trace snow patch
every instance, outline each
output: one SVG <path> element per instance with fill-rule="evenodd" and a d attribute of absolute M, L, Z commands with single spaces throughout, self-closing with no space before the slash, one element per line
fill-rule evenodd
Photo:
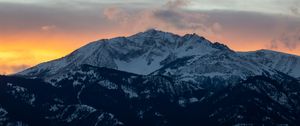
<path fill-rule="evenodd" d="M 186 101 L 184 99 L 180 99 L 179 101 L 178 99 L 178 104 L 182 107 L 186 107 Z"/>
<path fill-rule="evenodd" d="M 1 122 L 1 118 L 5 117 L 8 113 L 3 107 L 2 109 L 0 105 L 0 120 Z"/>
<path fill-rule="evenodd" d="M 194 97 L 190 98 L 189 97 L 189 102 L 192 103 L 198 102 L 199 101 L 198 98 Z"/>
<path fill-rule="evenodd" d="M 99 81 L 98 84 L 101 85 L 101 86 L 106 88 L 112 90 L 118 89 L 118 85 L 114 83 L 107 80 L 101 80 L 103 81 Z"/>
<path fill-rule="evenodd" d="M 64 105 L 58 104 L 53 104 L 55 105 L 51 105 L 49 109 L 49 111 L 54 112 L 58 111 L 60 108 L 64 107 Z"/>
<path fill-rule="evenodd" d="M 75 87 L 81 85 L 82 83 L 77 80 L 76 79 L 73 83 L 74 88 Z"/>
<path fill-rule="evenodd" d="M 115 60 L 115 62 L 118 66 L 118 70 L 125 71 L 129 72 L 134 73 L 145 75 L 149 74 L 162 67 L 160 64 L 160 62 L 166 57 L 164 56 L 154 56 L 151 63 L 149 65 L 149 61 L 148 61 L 146 56 L 141 56 L 136 58 L 129 60 L 131 61 Z"/>
<path fill-rule="evenodd" d="M 128 98 L 136 98 L 140 96 L 134 91 L 134 90 L 130 88 L 125 86 L 121 86 L 121 88 L 125 94 L 126 94 L 130 97 Z"/>
<path fill-rule="evenodd" d="M 96 111 L 96 109 L 92 107 L 85 105 L 70 105 L 72 106 L 68 106 L 63 112 L 62 111 L 61 118 L 65 116 L 67 116 L 64 120 L 69 123 L 76 119 L 80 119 L 86 117 L 92 113 Z M 75 107 L 75 110 L 70 109 L 71 107 Z M 73 111 L 72 112 L 71 114 L 66 114 L 70 112 L 69 111 Z"/>

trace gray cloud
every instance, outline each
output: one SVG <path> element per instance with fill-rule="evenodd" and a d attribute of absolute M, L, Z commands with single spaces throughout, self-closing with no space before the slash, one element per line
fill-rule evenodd
<path fill-rule="evenodd" d="M 266 44 L 266 48 L 271 49 L 278 49 L 278 44 L 277 40 L 273 39 L 274 40 L 270 40 L 272 41 L 268 44 Z"/>
<path fill-rule="evenodd" d="M 177 29 L 182 29 L 196 31 L 200 31 L 207 32 L 209 28 L 210 30 L 211 28 L 212 27 L 205 24 L 204 25 L 204 21 L 209 17 L 201 12 L 189 11 L 182 9 L 185 7 L 186 7 L 191 4 L 191 1 L 189 0 L 170 0 L 160 8 L 156 10 L 153 11 L 153 18 L 155 18 L 169 24 Z"/>
<path fill-rule="evenodd" d="M 220 31 L 222 27 L 220 23 L 214 22 L 211 24 L 203 24 L 208 17 L 208 16 L 198 11 L 190 11 L 183 9 L 191 2 L 187 0 L 169 0 L 163 5 L 159 6 L 155 8 L 141 8 L 137 10 L 115 6 L 110 7 L 106 8 L 103 14 L 105 15 L 107 20 L 121 26 L 120 28 L 124 28 L 136 30 L 135 32 L 139 32 L 148 28 L 157 28 L 165 30 L 179 30 L 193 32 L 201 31 L 202 32 L 209 32 L 209 33 L 213 32 Z"/>
<path fill-rule="evenodd" d="M 298 8 L 296 7 L 291 7 L 290 9 L 293 14 L 295 15 L 299 15 L 300 13 Z"/>
<path fill-rule="evenodd" d="M 291 50 L 297 49 L 297 48 L 300 43 L 300 29 L 298 32 L 290 33 L 283 33 L 277 40 L 278 42 L 282 42 L 285 47 Z"/>
<path fill-rule="evenodd" d="M 154 18 L 157 18 L 165 22 L 167 22 L 171 24 L 175 27 L 179 29 L 194 29 L 192 30 L 200 29 L 204 31 L 206 28 L 207 27 L 203 24 L 203 20 L 206 18 L 205 15 L 201 14 L 191 14 L 183 12 L 174 11 L 170 10 L 159 10 L 154 12 Z"/>
<path fill-rule="evenodd" d="M 99 29 L 108 29 L 110 23 L 105 20 L 103 15 L 100 14 L 104 7 L 99 6 L 95 5 L 87 9 L 82 9 L 78 8 L 71 10 L 69 8 L 65 8 L 61 6 L 49 6 L 51 7 L 45 6 L 33 5 L 23 4 L 1 3 L 0 6 L 0 18 L 1 16 L 0 25 L 0 32 L 3 36 L 4 33 L 9 34 L 20 32 L 30 32 L 39 31 L 43 27 L 49 30 L 50 27 L 46 28 L 45 26 L 49 25 L 54 26 L 62 32 L 77 31 L 99 31 Z"/>
<path fill-rule="evenodd" d="M 245 44 L 256 44 L 260 43 L 265 44 L 267 48 L 272 49 L 279 49 L 286 48 L 292 50 L 298 49 L 298 46 L 300 43 L 298 39 L 299 38 L 300 24 L 300 17 L 293 17 L 282 15 L 270 14 L 266 14 L 250 12 L 226 11 L 208 11 L 203 13 L 209 16 L 204 24 L 211 24 L 208 22 L 218 22 L 222 25 L 222 30 L 220 34 L 229 39 L 230 41 L 238 43 L 243 43 L 243 39 Z"/>
<path fill-rule="evenodd" d="M 192 2 L 189 0 L 168 0 L 168 1 L 164 6 L 168 8 L 169 9 L 178 9 L 186 6 L 190 4 Z"/>
<path fill-rule="evenodd" d="M 136 1 L 130 4 L 114 2 L 110 3 L 106 3 L 96 2 L 92 0 L 91 2 L 76 2 L 71 4 L 67 2 L 57 4 L 57 6 L 47 6 L 24 4 L 0 3 L 0 36 L 6 34 L 15 34 L 18 32 L 27 32 L 45 30 L 52 30 L 58 32 L 79 32 L 82 34 L 86 34 L 91 31 L 96 34 L 115 33 L 125 34 L 130 34 L 142 31 L 149 28 L 156 28 L 177 33 L 186 33 L 195 32 L 201 35 L 213 38 L 217 41 L 221 41 L 222 39 L 215 39 L 218 35 L 230 42 L 241 44 L 251 41 L 255 44 L 264 42 L 263 45 L 272 44 L 270 41 L 274 40 L 273 45 L 268 48 L 278 48 L 282 45 L 287 48 L 292 49 L 298 45 L 297 36 L 300 25 L 300 17 L 291 17 L 283 15 L 267 14 L 255 12 L 235 11 L 226 11 L 222 10 L 216 11 L 190 10 L 186 9 L 194 2 L 190 0 L 169 0 L 162 4 L 153 4 L 146 6 L 150 3 L 144 3 Z M 297 8 L 290 9 L 296 14 L 299 13 Z M 215 2 L 222 0 L 214 0 Z"/>

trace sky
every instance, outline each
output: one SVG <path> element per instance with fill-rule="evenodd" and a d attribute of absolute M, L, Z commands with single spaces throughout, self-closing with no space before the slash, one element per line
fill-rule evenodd
<path fill-rule="evenodd" d="M 26 69 L 39 63 L 44 62 L 65 56 L 74 50 L 92 41 L 120 36 L 127 36 L 153 28 L 182 35 L 189 33 L 196 33 L 214 42 L 220 42 L 226 44 L 232 49 L 238 51 L 252 51 L 262 49 L 269 49 L 292 54 L 300 55 L 300 0 L 210 0 L 0 0 L 0 74 L 11 74 Z"/>

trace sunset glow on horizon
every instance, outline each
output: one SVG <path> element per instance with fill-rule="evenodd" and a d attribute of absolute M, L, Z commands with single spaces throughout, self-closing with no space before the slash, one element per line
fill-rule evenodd
<path fill-rule="evenodd" d="M 253 51 L 261 49 L 269 49 L 282 52 L 300 55 L 300 8 L 300 3 L 296 0 L 287 0 L 283 2 L 279 0 L 255 0 L 251 1 L 233 0 L 228 0 L 227 3 L 219 0 L 166 0 L 163 2 L 155 0 L 130 0 L 121 2 L 116 0 L 104 0 L 100 2 L 95 0 L 90 0 L 86 1 L 80 0 L 69 1 L 47 0 L 30 0 L 26 1 L 18 0 L 0 0 L 0 74 L 11 74 L 25 69 L 38 64 L 44 62 L 62 57 L 82 46 L 93 41 L 121 36 L 129 36 L 146 30 L 152 28 L 181 35 L 192 33 L 196 33 L 204 37 L 213 42 L 219 42 L 225 44 L 235 51 Z"/>

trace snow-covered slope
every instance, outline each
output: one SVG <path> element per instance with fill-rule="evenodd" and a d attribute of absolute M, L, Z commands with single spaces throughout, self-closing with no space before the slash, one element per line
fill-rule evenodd
<path fill-rule="evenodd" d="M 299 78 L 300 78 L 300 56 L 293 55 L 269 50 L 257 50 L 259 51 L 247 52 L 240 52 L 239 54 L 244 57 L 247 58 L 253 62 L 256 62 L 267 66 L 275 69 L 282 72 L 294 77 Z"/>
<path fill-rule="evenodd" d="M 270 76 L 274 76 L 278 74 L 277 71 L 268 67 L 258 63 L 252 62 L 246 58 L 242 57 L 234 52 L 225 52 L 221 51 L 221 52 L 211 54 L 207 54 L 202 56 L 193 56 L 187 57 L 180 59 L 174 61 L 160 69 L 151 74 L 156 75 L 160 75 L 169 76 L 178 80 L 190 82 L 195 83 L 204 84 L 204 86 L 216 86 L 220 85 L 220 84 L 224 86 L 235 83 L 239 81 L 247 79 L 248 77 L 262 75 Z"/>

